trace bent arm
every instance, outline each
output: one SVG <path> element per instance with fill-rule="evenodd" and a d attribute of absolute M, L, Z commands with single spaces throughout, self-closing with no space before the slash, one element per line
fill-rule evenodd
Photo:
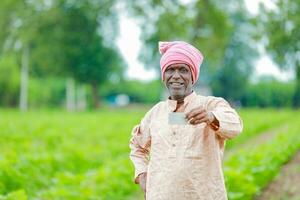
<path fill-rule="evenodd" d="M 210 110 L 216 118 L 218 127 L 215 127 L 216 134 L 225 139 L 230 139 L 236 136 L 240 133 L 242 132 L 243 127 L 243 123 L 241 119 L 237 113 L 229 104 L 229 103 L 222 98 L 215 98 L 208 104 Z"/>

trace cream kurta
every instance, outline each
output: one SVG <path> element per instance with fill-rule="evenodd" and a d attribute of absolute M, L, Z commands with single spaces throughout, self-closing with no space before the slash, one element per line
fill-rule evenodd
<path fill-rule="evenodd" d="M 194 125 L 168 125 L 168 114 L 175 110 L 177 102 L 173 100 L 169 100 L 157 103 L 145 116 L 140 124 L 133 129 L 130 145 L 131 150 L 130 157 L 135 167 L 135 179 L 140 173 L 147 172 L 147 200 L 225 200 L 227 198 L 222 169 L 222 156 L 224 149 L 224 143 L 226 139 L 232 138 L 242 131 L 242 122 L 238 115 L 225 100 L 221 98 L 200 96 L 193 93 L 184 99 L 184 112 L 187 112 L 196 107 L 203 106 L 206 110 L 212 111 L 219 122 L 220 126 L 218 130 L 214 131 L 210 126 L 205 123 Z"/>

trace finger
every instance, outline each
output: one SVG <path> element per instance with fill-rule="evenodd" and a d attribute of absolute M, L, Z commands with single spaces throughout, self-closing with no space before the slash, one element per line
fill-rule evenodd
<path fill-rule="evenodd" d="M 196 116 L 204 111 L 205 111 L 202 107 L 198 107 L 198 108 L 192 110 L 186 114 L 186 117 L 189 121 L 191 118 L 195 118 L 195 116 Z"/>
<path fill-rule="evenodd" d="M 202 118 L 204 119 L 199 120 L 199 123 L 205 123 L 209 122 L 207 118 Z"/>
<path fill-rule="evenodd" d="M 195 121 L 200 120 L 204 117 L 205 117 L 205 114 L 202 113 L 195 116 L 196 117 L 191 117 L 191 118 L 188 122 L 192 124 L 196 123 L 195 122 Z"/>
<path fill-rule="evenodd" d="M 194 124 L 197 120 L 201 119 L 201 118 L 197 116 L 197 118 L 195 117 L 191 117 L 189 121 L 187 121 L 191 124 Z"/>
<path fill-rule="evenodd" d="M 197 120 L 193 118 L 189 121 L 189 124 L 195 124 L 195 120 L 196 122 Z"/>
<path fill-rule="evenodd" d="M 204 118 L 196 120 L 191 124 L 195 125 L 200 124 L 206 122 L 207 122 L 207 118 Z"/>
<path fill-rule="evenodd" d="M 198 113 L 196 116 L 192 117 L 196 120 L 201 120 L 201 119 L 206 117 L 206 112 L 200 112 L 202 113 Z"/>
<path fill-rule="evenodd" d="M 199 114 L 196 118 L 193 118 L 195 119 L 191 122 L 193 123 L 197 123 L 197 124 L 205 122 L 209 122 L 209 118 L 208 117 L 207 112 Z"/>
<path fill-rule="evenodd" d="M 194 120 L 200 120 L 206 117 L 207 116 L 207 112 L 204 110 L 203 110 L 196 115 L 192 117 Z"/>
<path fill-rule="evenodd" d="M 202 106 L 198 107 L 197 107 L 193 109 L 186 113 L 187 118 L 188 117 L 191 117 L 193 114 L 194 113 L 198 111 L 198 110 L 202 108 Z"/>
<path fill-rule="evenodd" d="M 194 125 L 196 125 L 194 124 L 198 121 L 197 120 L 193 120 L 195 119 L 188 121 L 189 124 Z"/>
<path fill-rule="evenodd" d="M 195 120 L 192 124 L 192 125 L 196 125 L 201 123 L 200 120 Z"/>

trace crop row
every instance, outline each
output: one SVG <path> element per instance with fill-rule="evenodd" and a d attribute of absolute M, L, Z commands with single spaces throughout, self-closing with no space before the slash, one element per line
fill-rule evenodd
<path fill-rule="evenodd" d="M 288 130 L 284 131 L 274 137 L 276 138 L 270 138 L 267 142 L 257 145 L 258 146 L 252 145 L 252 146 L 242 150 L 236 150 L 224 163 L 224 170 L 226 181 L 227 190 L 229 191 L 228 195 L 230 200 L 251 200 L 255 195 L 259 195 L 261 191 L 269 182 L 273 180 L 280 170 L 281 166 L 285 163 L 290 160 L 293 155 L 300 149 L 300 139 L 299 135 L 300 131 L 300 124 L 296 121 L 300 119 L 296 117 L 296 118 L 288 123 Z"/>
<path fill-rule="evenodd" d="M 270 109 L 260 110 L 248 109 L 244 109 L 240 111 L 241 118 L 243 119 L 244 127 L 243 133 L 241 134 L 237 137 L 227 142 L 226 147 L 227 150 L 246 142 L 252 137 L 254 137 L 270 129 L 274 129 L 284 125 L 287 122 L 292 119 L 297 112 L 296 111 L 288 110 L 280 110 Z"/>
<path fill-rule="evenodd" d="M 137 186 L 132 183 L 133 167 L 128 158 L 129 149 L 128 145 L 131 129 L 141 118 L 144 111 L 120 111 L 110 111 L 95 113 L 83 113 L 43 112 L 31 112 L 24 115 L 14 111 L 2 111 L 0 118 L 0 128 L 1 132 L 0 143 L 0 196 L 0 200 L 20 199 L 43 200 L 69 199 L 100 200 L 116 200 L 123 199 L 138 190 Z M 291 115 L 291 111 L 284 111 L 280 112 L 272 111 L 262 112 L 242 109 L 241 114 L 244 121 L 245 131 L 238 139 L 247 133 L 248 137 L 255 137 L 257 130 L 261 132 L 272 127 L 272 125 L 287 122 Z M 239 146 L 238 142 L 231 146 Z M 270 125 L 265 126 L 262 122 Z M 236 195 L 234 189 L 232 194 Z M 249 129 L 251 123 L 251 132 Z M 228 170 L 230 165 L 227 165 Z"/>

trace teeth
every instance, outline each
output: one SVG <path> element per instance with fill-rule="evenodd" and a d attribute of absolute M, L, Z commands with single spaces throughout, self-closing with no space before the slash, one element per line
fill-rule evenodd
<path fill-rule="evenodd" d="M 175 86 L 179 86 L 183 84 L 180 83 L 170 83 Z"/>

